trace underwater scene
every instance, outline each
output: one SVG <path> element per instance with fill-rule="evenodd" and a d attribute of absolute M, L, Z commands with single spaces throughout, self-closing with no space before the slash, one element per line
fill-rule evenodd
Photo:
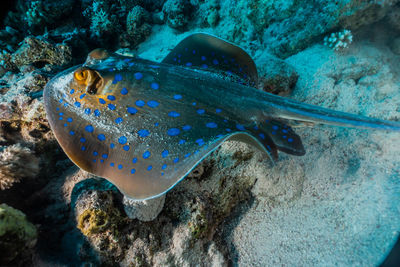
<path fill-rule="evenodd" d="M 400 0 L 113 0 L 16 0 L 1 2 L 0 24 L 0 266 L 384 266 L 400 266 Z"/>

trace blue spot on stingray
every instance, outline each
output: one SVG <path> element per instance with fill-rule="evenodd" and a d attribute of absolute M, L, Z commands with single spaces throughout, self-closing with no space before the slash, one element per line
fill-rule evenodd
<path fill-rule="evenodd" d="M 110 164 L 111 167 L 114 167 L 115 165 L 112 161 Z"/>
<path fill-rule="evenodd" d="M 155 82 L 154 82 L 152 83 L 151 84 L 151 88 L 155 90 L 159 89 L 159 84 Z"/>
<path fill-rule="evenodd" d="M 71 89 L 70 92 L 70 94 L 74 94 L 75 90 L 73 89 Z"/>
<path fill-rule="evenodd" d="M 97 150 L 96 152 L 95 150 L 93 153 L 94 156 L 97 156 L 98 154 Z"/>
<path fill-rule="evenodd" d="M 119 137 L 118 142 L 121 144 L 126 144 L 127 140 L 128 139 L 124 136 L 120 136 L 122 137 Z"/>
<path fill-rule="evenodd" d="M 284 139 L 286 139 L 288 137 L 285 135 L 281 137 Z"/>
<path fill-rule="evenodd" d="M 158 126 L 160 124 L 157 122 L 153 124 L 155 125 L 153 126 Z"/>
<path fill-rule="evenodd" d="M 63 106 L 66 107 L 70 104 L 67 103 L 64 103 Z"/>
<path fill-rule="evenodd" d="M 64 127 L 67 127 L 69 125 L 66 123 L 65 122 Z"/>
<path fill-rule="evenodd" d="M 179 158 L 175 158 L 173 162 L 176 163 L 179 161 Z"/>
<path fill-rule="evenodd" d="M 137 113 L 137 109 L 136 109 L 132 107 L 128 107 L 127 110 L 128 113 L 132 114 L 132 115 Z"/>
<path fill-rule="evenodd" d="M 100 134 L 97 136 L 98 140 L 103 141 L 106 139 L 104 134 Z"/>
<path fill-rule="evenodd" d="M 80 95 L 80 99 L 82 99 L 87 95 L 85 93 Z"/>
<path fill-rule="evenodd" d="M 85 128 L 86 131 L 90 133 L 91 133 L 95 130 L 94 129 L 92 125 L 87 125 Z"/>
<path fill-rule="evenodd" d="M 289 142 L 293 142 L 293 139 L 292 138 L 288 138 L 287 141 Z"/>
<path fill-rule="evenodd" d="M 187 131 L 191 129 L 191 126 L 190 125 L 186 125 L 181 128 L 185 131 Z"/>
<path fill-rule="evenodd" d="M 119 117 L 115 119 L 115 123 L 117 124 L 122 123 L 123 119 Z"/>
<path fill-rule="evenodd" d="M 212 122 L 208 122 L 210 123 L 206 123 L 206 127 L 209 128 L 217 128 L 218 127 L 216 123 Z"/>
<path fill-rule="evenodd" d="M 165 175 L 164 174 L 164 172 L 161 172 L 161 176 Z"/>
<path fill-rule="evenodd" d="M 119 82 L 120 81 L 122 81 L 122 75 L 120 74 L 116 74 L 112 83 L 115 84 Z"/>
<path fill-rule="evenodd" d="M 222 112 L 222 110 L 218 108 L 216 109 L 216 113 L 218 113 Z"/>
<path fill-rule="evenodd" d="M 115 146 L 115 144 L 114 143 L 110 143 L 110 147 L 112 150 Z"/>
<path fill-rule="evenodd" d="M 168 116 L 173 117 L 178 117 L 181 115 L 179 113 L 175 111 L 172 111 L 168 113 Z"/>
<path fill-rule="evenodd" d="M 131 169 L 131 174 L 133 174 L 137 171 L 135 169 Z"/>
<path fill-rule="evenodd" d="M 188 67 L 192 66 L 192 63 L 191 62 L 187 62 L 186 65 L 186 66 L 190 66 Z"/>
<path fill-rule="evenodd" d="M 118 169 L 122 169 L 123 167 L 123 165 L 119 164 L 118 167 Z"/>
<path fill-rule="evenodd" d="M 196 54 L 196 51 L 194 50 L 191 52 L 194 54 Z"/>
<path fill-rule="evenodd" d="M 149 165 L 147 168 L 148 171 L 152 170 L 152 165 Z"/>
<path fill-rule="evenodd" d="M 231 132 L 231 129 L 227 128 L 226 130 L 227 132 Z"/>
<path fill-rule="evenodd" d="M 149 151 L 145 151 L 142 156 L 143 156 L 144 159 L 146 159 L 150 157 L 151 153 Z"/>
<path fill-rule="evenodd" d="M 90 115 L 91 111 L 91 109 L 89 108 L 87 108 L 84 110 L 85 114 Z"/>
<path fill-rule="evenodd" d="M 115 110 L 116 108 L 116 106 L 112 104 L 108 104 L 108 108 L 111 110 Z"/>
<path fill-rule="evenodd" d="M 169 151 L 168 150 L 164 150 L 164 152 L 163 150 L 161 154 L 163 158 L 167 157 L 169 153 Z"/>
<path fill-rule="evenodd" d="M 178 94 L 176 96 L 175 94 L 173 98 L 176 100 L 178 100 L 182 99 L 182 96 Z"/>
<path fill-rule="evenodd" d="M 203 109 L 198 109 L 197 111 L 198 115 L 199 113 L 200 115 L 205 113 L 205 110 Z"/>
<path fill-rule="evenodd" d="M 65 115 L 61 112 L 58 114 L 61 116 Z"/>
<path fill-rule="evenodd" d="M 125 88 L 122 88 L 120 92 L 122 95 L 126 95 L 128 92 L 127 88 L 123 87 Z"/>
<path fill-rule="evenodd" d="M 81 148 L 82 151 L 85 151 L 86 149 L 85 145 L 84 147 L 83 145 Z"/>
<path fill-rule="evenodd" d="M 139 72 L 138 72 L 134 74 L 135 79 L 139 80 L 143 78 L 143 74 Z"/>
<path fill-rule="evenodd" d="M 271 131 L 271 134 L 274 135 L 276 134 L 276 131 Z"/>
<path fill-rule="evenodd" d="M 160 68 L 158 65 L 150 65 L 148 66 L 155 69 Z"/>
<path fill-rule="evenodd" d="M 108 154 L 102 154 L 102 158 L 107 159 L 108 158 Z"/>
<path fill-rule="evenodd" d="M 108 94 L 107 99 L 112 101 L 116 100 L 115 96 L 111 95 L 109 95 Z"/>
<path fill-rule="evenodd" d="M 222 136 L 224 135 L 220 134 L 215 137 L 219 138 L 224 137 Z"/>
<path fill-rule="evenodd" d="M 74 131 L 70 131 L 69 133 L 70 135 L 74 135 L 76 133 Z"/>
<path fill-rule="evenodd" d="M 100 98 L 99 99 L 99 103 L 101 104 L 105 104 L 106 102 L 104 99 Z"/>
<path fill-rule="evenodd" d="M 273 125 L 272 128 L 274 130 L 278 130 L 279 127 L 275 125 Z"/>
<path fill-rule="evenodd" d="M 204 145 L 204 143 L 203 139 L 197 139 L 195 142 L 200 146 Z"/>
<path fill-rule="evenodd" d="M 138 131 L 138 135 L 141 137 L 146 137 L 151 133 L 149 131 L 145 129 L 142 129 Z"/>
<path fill-rule="evenodd" d="M 244 126 L 240 124 L 236 124 L 236 128 L 239 130 L 244 131 L 245 130 Z"/>
<path fill-rule="evenodd" d="M 213 62 L 214 65 L 218 65 L 219 63 L 217 59 L 214 59 Z"/>
<path fill-rule="evenodd" d="M 63 101 L 63 99 L 61 99 L 60 98 L 59 103 L 62 103 Z"/>
<path fill-rule="evenodd" d="M 143 107 L 145 104 L 146 103 L 142 100 L 138 100 L 134 103 L 139 107 Z"/>
<path fill-rule="evenodd" d="M 74 105 L 79 108 L 81 105 L 81 103 L 79 102 L 75 102 Z"/>
<path fill-rule="evenodd" d="M 201 56 L 201 60 L 204 61 L 206 60 L 206 57 L 205 56 Z"/>
<path fill-rule="evenodd" d="M 188 154 L 184 155 L 185 158 L 189 157 L 191 154 L 192 153 L 186 153 Z"/>
<path fill-rule="evenodd" d="M 209 68 L 208 67 L 208 65 L 204 64 L 202 64 L 201 67 L 205 69 Z"/>
<path fill-rule="evenodd" d="M 165 170 L 167 168 L 167 164 L 163 164 L 162 166 L 162 170 Z"/>
<path fill-rule="evenodd" d="M 192 105 L 195 106 L 196 106 L 196 102 L 193 102 Z"/>
<path fill-rule="evenodd" d="M 84 143 L 86 140 L 86 139 L 82 137 L 81 139 L 80 137 L 80 142 Z"/>
<path fill-rule="evenodd" d="M 61 109 L 58 107 L 57 106 L 56 111 L 59 111 Z"/>
<path fill-rule="evenodd" d="M 265 139 L 265 135 L 262 133 L 259 134 L 260 138 L 264 140 Z"/>
<path fill-rule="evenodd" d="M 94 164 L 96 161 L 96 159 L 93 159 Z"/>
<path fill-rule="evenodd" d="M 104 163 L 104 160 L 102 159 L 99 161 L 102 163 Z"/>
<path fill-rule="evenodd" d="M 184 144 L 186 141 L 182 139 L 180 141 L 179 139 L 179 144 Z"/>
<path fill-rule="evenodd" d="M 254 130 L 258 130 L 259 128 L 256 126 L 253 127 Z"/>
<path fill-rule="evenodd" d="M 147 102 L 147 105 L 150 107 L 154 108 L 158 106 L 160 104 L 158 102 L 154 100 L 151 100 Z"/>
<path fill-rule="evenodd" d="M 169 130 L 168 128 L 167 134 L 171 136 L 175 136 L 179 135 L 180 131 L 179 129 L 175 128 L 170 128 Z"/>
<path fill-rule="evenodd" d="M 96 117 L 99 117 L 101 113 L 100 112 L 97 108 L 95 111 L 94 109 L 94 113 Z"/>
<path fill-rule="evenodd" d="M 132 159 L 132 163 L 135 164 L 137 162 L 137 158 L 136 157 Z"/>
<path fill-rule="evenodd" d="M 284 133 L 288 133 L 288 130 L 284 129 L 282 129 L 283 134 Z"/>
<path fill-rule="evenodd" d="M 59 120 L 63 120 L 63 117 L 59 117 Z"/>

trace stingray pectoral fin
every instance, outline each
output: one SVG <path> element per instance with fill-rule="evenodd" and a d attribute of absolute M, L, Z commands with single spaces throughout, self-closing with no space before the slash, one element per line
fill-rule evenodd
<path fill-rule="evenodd" d="M 271 117 L 271 116 L 289 120 L 296 120 L 305 122 L 320 123 L 339 126 L 372 129 L 394 131 L 400 131 L 400 123 L 396 122 L 377 119 L 364 116 L 347 113 L 324 108 L 318 106 L 302 103 L 294 100 L 263 92 L 262 95 L 258 96 L 258 104 L 266 117 Z"/>
<path fill-rule="evenodd" d="M 105 177 L 118 187 L 121 192 L 128 197 L 137 200 L 144 200 L 158 197 L 171 189 L 187 176 L 205 157 L 214 151 L 225 141 L 232 140 L 245 142 L 255 146 L 273 158 L 277 157 L 275 145 L 271 144 L 273 152 L 268 151 L 257 139 L 245 132 L 237 132 L 218 138 L 211 138 L 208 140 L 204 139 L 204 143 L 194 142 L 190 145 L 190 151 L 185 151 L 186 155 L 173 154 L 164 159 L 155 157 L 147 159 L 144 164 L 139 160 L 135 165 L 135 169 L 134 173 L 120 171 L 116 171 L 114 167 L 107 167 L 107 169 L 102 171 L 101 176 Z M 117 161 L 123 161 L 122 158 Z"/>
<path fill-rule="evenodd" d="M 176 65 L 195 67 L 209 71 L 215 71 L 218 73 L 225 73 L 233 74 L 240 78 L 240 82 L 253 86 L 257 84 L 258 80 L 257 68 L 251 57 L 241 48 L 220 38 L 204 33 L 196 33 L 184 38 L 161 62 Z"/>

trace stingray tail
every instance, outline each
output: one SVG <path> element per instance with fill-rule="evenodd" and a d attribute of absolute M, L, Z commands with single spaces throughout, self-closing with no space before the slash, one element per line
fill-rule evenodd
<path fill-rule="evenodd" d="M 307 122 L 318 123 L 347 127 L 392 131 L 396 131 L 400 132 L 400 123 L 396 122 L 383 120 L 337 111 L 299 102 L 294 100 L 267 93 L 263 93 L 261 98 L 259 98 L 262 112 L 267 117 L 275 116 L 284 119 Z"/>

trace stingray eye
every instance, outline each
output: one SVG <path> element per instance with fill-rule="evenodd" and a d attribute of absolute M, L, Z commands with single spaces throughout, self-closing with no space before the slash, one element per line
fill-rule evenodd
<path fill-rule="evenodd" d="M 84 69 L 82 68 L 75 71 L 74 76 L 75 81 L 80 85 L 82 85 L 86 87 L 86 91 L 87 93 L 92 95 L 97 93 L 98 89 L 103 86 L 103 79 L 100 74 L 96 71 L 89 69 Z"/>
<path fill-rule="evenodd" d="M 87 79 L 88 81 L 89 75 L 88 70 L 77 70 L 76 72 L 75 70 L 74 76 L 75 80 L 79 83 L 81 84 L 86 83 Z"/>

